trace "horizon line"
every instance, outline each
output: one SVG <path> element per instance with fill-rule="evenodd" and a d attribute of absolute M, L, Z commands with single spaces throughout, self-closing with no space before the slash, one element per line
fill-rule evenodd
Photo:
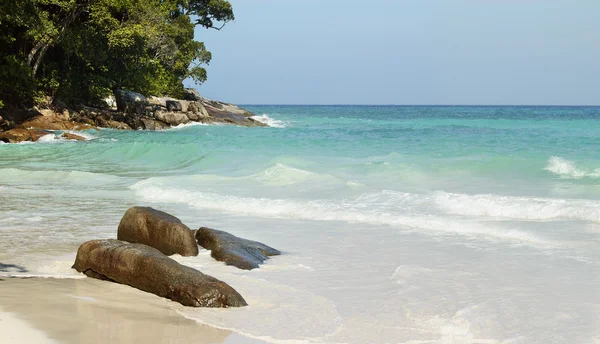
<path fill-rule="evenodd" d="M 306 104 L 290 103 L 234 103 L 245 106 L 384 106 L 429 107 L 600 107 L 600 104 L 594 105 L 579 105 L 557 104 L 350 104 L 337 103 L 327 104 L 322 103 L 320 104 L 314 104 L 306 103 Z"/>

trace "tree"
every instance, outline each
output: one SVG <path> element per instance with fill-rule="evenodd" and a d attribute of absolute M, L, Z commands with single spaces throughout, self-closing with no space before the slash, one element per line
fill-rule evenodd
<path fill-rule="evenodd" d="M 183 80 L 190 78 L 200 84 L 206 80 L 206 71 L 202 66 L 210 62 L 212 56 L 203 43 L 194 41 L 194 28 L 199 25 L 208 28 L 220 29 L 235 17 L 231 5 L 227 0 L 7 0 L 0 7 L 0 28 L 5 35 L 0 38 L 0 96 L 6 105 L 15 106 L 31 105 L 36 97 L 56 97 L 74 104 L 84 103 L 93 104 L 109 94 L 115 89 L 124 88 L 148 94 L 180 96 L 183 90 Z M 18 80 L 15 88 L 13 83 L 6 80 Z"/>

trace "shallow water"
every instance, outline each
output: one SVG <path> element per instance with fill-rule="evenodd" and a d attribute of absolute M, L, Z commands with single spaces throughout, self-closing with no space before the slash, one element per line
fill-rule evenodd
<path fill-rule="evenodd" d="M 600 343 L 600 108 L 576 107 L 477 107 L 249 106 L 274 128 L 244 128 L 225 126 L 183 126 L 160 132 L 125 132 L 109 130 L 89 133 L 91 140 L 83 143 L 59 141 L 0 146 L 0 263 L 17 265 L 28 271 L 5 267 L 0 273 L 81 278 L 70 268 L 78 245 L 86 239 L 115 237 L 117 224 L 128 206 L 149 205 L 176 215 L 192 228 L 210 226 L 266 243 L 285 252 L 256 271 L 245 272 L 213 261 L 205 250 L 196 258 L 175 258 L 229 283 L 245 297 L 251 307 L 234 310 L 187 309 L 172 305 L 182 316 L 257 339 L 280 343 Z"/>

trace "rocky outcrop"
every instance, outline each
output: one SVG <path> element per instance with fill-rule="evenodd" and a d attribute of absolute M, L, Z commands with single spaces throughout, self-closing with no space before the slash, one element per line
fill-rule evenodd
<path fill-rule="evenodd" d="M 147 245 L 157 249 L 165 255 L 179 254 L 183 256 L 198 256 L 198 246 L 194 237 L 194 233 L 177 218 L 164 212 L 147 207 L 131 207 L 125 214 L 119 224 L 117 238 L 120 240 L 135 243 L 139 243 Z"/>
<path fill-rule="evenodd" d="M 218 230 L 202 227 L 196 233 L 196 237 L 198 244 L 206 249 L 211 250 L 211 256 L 217 260 L 244 270 L 251 270 L 259 267 L 269 256 L 280 255 L 280 251 L 258 242 L 240 238 L 226 232 Z"/>
<path fill-rule="evenodd" d="M 4 132 L 0 132 L 0 142 L 9 143 L 16 143 L 23 142 L 27 141 L 36 142 L 42 137 L 49 135 L 53 135 L 52 133 L 47 131 L 34 129 L 28 129 L 18 128 L 16 129 L 12 129 Z"/>
<path fill-rule="evenodd" d="M 73 268 L 89 277 L 121 283 L 173 300 L 186 306 L 199 307 L 239 307 L 248 305 L 243 297 L 228 284 L 189 267 L 184 266 L 165 256 L 158 250 L 142 244 L 134 244 L 112 239 L 106 240 L 94 240 L 83 243 L 79 248 Z"/>
<path fill-rule="evenodd" d="M 112 106 L 112 98 L 105 99 L 106 107 L 101 109 L 84 106 L 79 106 L 76 111 L 59 100 L 45 103 L 41 109 L 25 110 L 0 110 L 0 132 L 16 129 L 27 129 L 58 130 L 63 131 L 97 129 L 98 127 L 125 130 L 162 130 L 191 122 L 227 124 L 250 127 L 259 127 L 267 125 L 252 118 L 254 114 L 235 105 L 212 100 L 202 97 L 196 90 L 186 89 L 184 93 L 184 100 L 167 97 L 151 97 L 147 98 L 141 94 L 126 90 L 117 90 L 114 97 L 118 110 L 109 109 L 109 102 Z M 35 140 L 33 136 L 26 140 Z M 4 138 L 7 142 L 11 140 Z"/>

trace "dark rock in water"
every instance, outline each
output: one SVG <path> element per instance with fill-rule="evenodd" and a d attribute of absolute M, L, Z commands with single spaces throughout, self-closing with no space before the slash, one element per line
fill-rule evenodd
<path fill-rule="evenodd" d="M 65 133 L 62 134 L 61 137 L 68 140 L 84 141 L 87 139 L 83 137 L 75 134 L 65 132 Z"/>
<path fill-rule="evenodd" d="M 132 207 L 125 213 L 119 225 L 117 239 L 133 243 L 141 243 L 155 248 L 166 255 L 179 254 L 183 256 L 198 256 L 198 246 L 194 237 L 194 233 L 177 218 L 164 212 L 147 207 Z"/>
<path fill-rule="evenodd" d="M 204 99 L 196 89 L 191 88 L 187 88 L 185 89 L 184 90 L 184 100 L 191 101 L 200 101 L 204 100 Z"/>
<path fill-rule="evenodd" d="M 256 126 L 267 126 L 260 122 L 237 114 L 231 113 L 220 113 L 216 112 L 210 113 L 210 110 L 209 113 L 211 115 L 210 120 L 214 122 L 232 124 L 236 125 L 249 127 Z"/>
<path fill-rule="evenodd" d="M 183 111 L 182 104 L 177 100 L 167 100 L 166 103 L 166 107 L 168 111 L 173 112 Z"/>
<path fill-rule="evenodd" d="M 9 143 L 16 143 L 29 141 L 32 142 L 36 142 L 42 137 L 53 133 L 46 131 L 42 130 L 28 129 L 12 129 L 4 132 L 0 132 L 0 142 Z"/>
<path fill-rule="evenodd" d="M 145 109 L 148 104 L 148 101 L 144 95 L 132 91 L 124 90 L 117 90 L 114 92 L 115 96 L 118 110 L 129 114 L 141 114 L 145 113 Z"/>
<path fill-rule="evenodd" d="M 250 270 L 257 268 L 270 256 L 281 255 L 280 251 L 258 242 L 240 238 L 226 232 L 218 230 L 202 227 L 196 233 L 196 237 L 199 245 L 211 251 L 211 256 L 217 260 L 224 262 L 228 265 L 232 265 L 241 269 Z"/>
<path fill-rule="evenodd" d="M 206 99 L 204 99 L 200 102 L 205 109 L 210 117 L 209 120 L 211 122 L 224 123 L 250 127 L 255 126 L 267 126 L 267 125 L 252 118 L 255 114 L 252 113 L 235 105 Z"/>
<path fill-rule="evenodd" d="M 186 306 L 201 307 L 237 307 L 246 306 L 247 304 L 241 295 L 226 283 L 186 266 L 180 264 L 153 248 L 145 245 L 128 243 L 112 239 L 106 240 L 94 240 L 83 243 L 79 248 L 73 268 L 89 277 L 121 283 L 173 300 Z"/>
<path fill-rule="evenodd" d="M 203 99 L 202 102 L 203 105 L 207 110 L 210 115 L 219 114 L 230 114 L 239 115 L 245 117 L 251 117 L 255 115 L 255 114 L 237 106 L 232 104 L 207 99 Z"/>

